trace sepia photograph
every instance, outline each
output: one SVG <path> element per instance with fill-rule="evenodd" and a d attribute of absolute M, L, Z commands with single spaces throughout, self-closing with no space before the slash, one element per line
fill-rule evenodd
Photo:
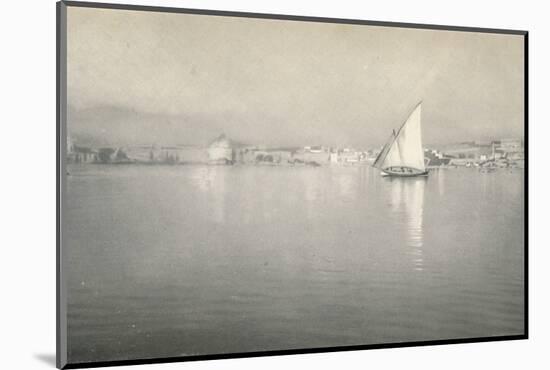
<path fill-rule="evenodd" d="M 58 366 L 90 366 L 95 363 L 244 356 L 526 338 L 526 237 L 526 57 L 527 32 L 324 19 L 137 7 L 85 5 L 58 3 L 58 77 L 60 182 L 58 268 Z"/>

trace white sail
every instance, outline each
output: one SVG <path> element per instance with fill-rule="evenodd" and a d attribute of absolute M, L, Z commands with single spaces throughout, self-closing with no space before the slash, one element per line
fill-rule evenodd
<path fill-rule="evenodd" d="M 421 129 L 421 104 L 419 104 L 411 114 L 396 135 L 394 140 L 387 151 L 385 158 L 381 158 L 380 165 L 381 169 L 398 166 L 409 167 L 425 171 L 424 154 L 422 146 Z"/>
<path fill-rule="evenodd" d="M 391 146 L 395 139 L 395 134 L 393 131 L 389 138 L 386 142 L 383 147 L 381 151 L 373 163 L 373 167 L 382 169 L 381 168 L 389 150 L 390 150 Z"/>
<path fill-rule="evenodd" d="M 401 153 L 397 144 L 398 137 L 396 135 L 396 137 L 390 146 L 385 158 L 381 166 L 382 169 L 390 167 L 399 166 L 403 166 L 403 161 L 401 155 Z"/>

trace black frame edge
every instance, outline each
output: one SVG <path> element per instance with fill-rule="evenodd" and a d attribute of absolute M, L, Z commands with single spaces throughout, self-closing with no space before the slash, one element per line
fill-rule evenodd
<path fill-rule="evenodd" d="M 59 166 L 60 154 L 60 72 L 60 45 L 59 45 L 61 37 L 60 23 L 62 2 L 57 2 L 56 5 L 56 367 L 61 369 L 62 365 L 60 359 L 61 351 L 60 347 L 61 343 L 60 322 L 60 299 L 59 295 L 60 277 L 60 203 L 60 170 Z"/>
<path fill-rule="evenodd" d="M 504 29 L 499 29 L 476 27 L 444 25 L 438 25 L 417 23 L 395 22 L 353 19 L 345 18 L 337 18 L 310 16 L 292 15 L 261 13 L 217 10 L 211 9 L 182 8 L 158 6 L 137 5 L 93 2 L 74 1 L 70 0 L 61 0 L 67 6 L 74 7 L 104 9 L 140 11 L 171 13 L 180 13 L 202 15 L 265 19 L 294 21 L 328 23 L 334 23 L 354 25 L 365 25 L 387 27 L 407 28 L 433 30 L 471 32 L 490 33 L 516 35 L 524 35 L 528 32 L 526 30 Z"/>
<path fill-rule="evenodd" d="M 64 124 L 66 117 L 64 110 L 66 103 L 66 40 L 67 34 L 66 30 L 67 10 L 66 4 L 62 1 L 56 2 L 56 367 L 60 369 L 67 365 L 67 349 L 66 316 L 65 318 L 66 311 L 64 307 L 65 298 L 63 292 L 62 269 L 62 206 L 64 183 L 64 149 L 65 145 L 63 139 L 65 135 Z"/>
<path fill-rule="evenodd" d="M 524 210 L 524 229 L 523 252 L 523 259 L 524 267 L 523 271 L 524 295 L 524 326 L 525 338 L 529 339 L 529 32 L 525 32 L 524 39 L 524 83 L 523 92 L 524 96 L 523 109 L 523 131 L 525 166 L 524 179 L 525 183 L 524 188 L 525 199 Z"/>
<path fill-rule="evenodd" d="M 315 354 L 320 353 L 343 352 L 378 349 L 401 348 L 440 345 L 463 344 L 518 340 L 523 340 L 527 339 L 527 335 L 511 335 L 509 336 L 485 337 L 461 339 L 453 339 L 426 341 L 410 342 L 403 342 L 379 344 L 335 347 L 300 349 L 251 352 L 221 354 L 180 357 L 155 358 L 145 359 L 121 360 L 81 363 L 69 363 L 62 369 L 94 368 L 99 367 L 124 366 L 167 363 L 230 359 L 266 357 L 274 356 L 289 355 Z"/>

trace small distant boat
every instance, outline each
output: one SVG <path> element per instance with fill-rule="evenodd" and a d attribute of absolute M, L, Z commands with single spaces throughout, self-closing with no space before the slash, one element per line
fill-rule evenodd
<path fill-rule="evenodd" d="M 427 176 L 428 172 L 425 165 L 425 161 L 421 135 L 421 101 L 396 133 L 394 130 L 378 156 L 375 160 L 372 166 L 379 169 L 383 176 L 408 177 Z"/>

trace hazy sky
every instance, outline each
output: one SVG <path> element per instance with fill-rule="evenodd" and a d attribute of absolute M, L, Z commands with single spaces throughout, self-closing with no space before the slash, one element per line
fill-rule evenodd
<path fill-rule="evenodd" d="M 68 7 L 68 133 L 84 142 L 108 144 L 204 144 L 223 132 L 233 139 L 250 144 L 285 145 L 319 144 L 364 147 L 381 146 L 393 128 L 398 128 L 419 100 L 423 101 L 423 134 L 425 143 L 442 143 L 493 138 L 523 136 L 523 40 L 522 36 L 301 22 Z"/>

